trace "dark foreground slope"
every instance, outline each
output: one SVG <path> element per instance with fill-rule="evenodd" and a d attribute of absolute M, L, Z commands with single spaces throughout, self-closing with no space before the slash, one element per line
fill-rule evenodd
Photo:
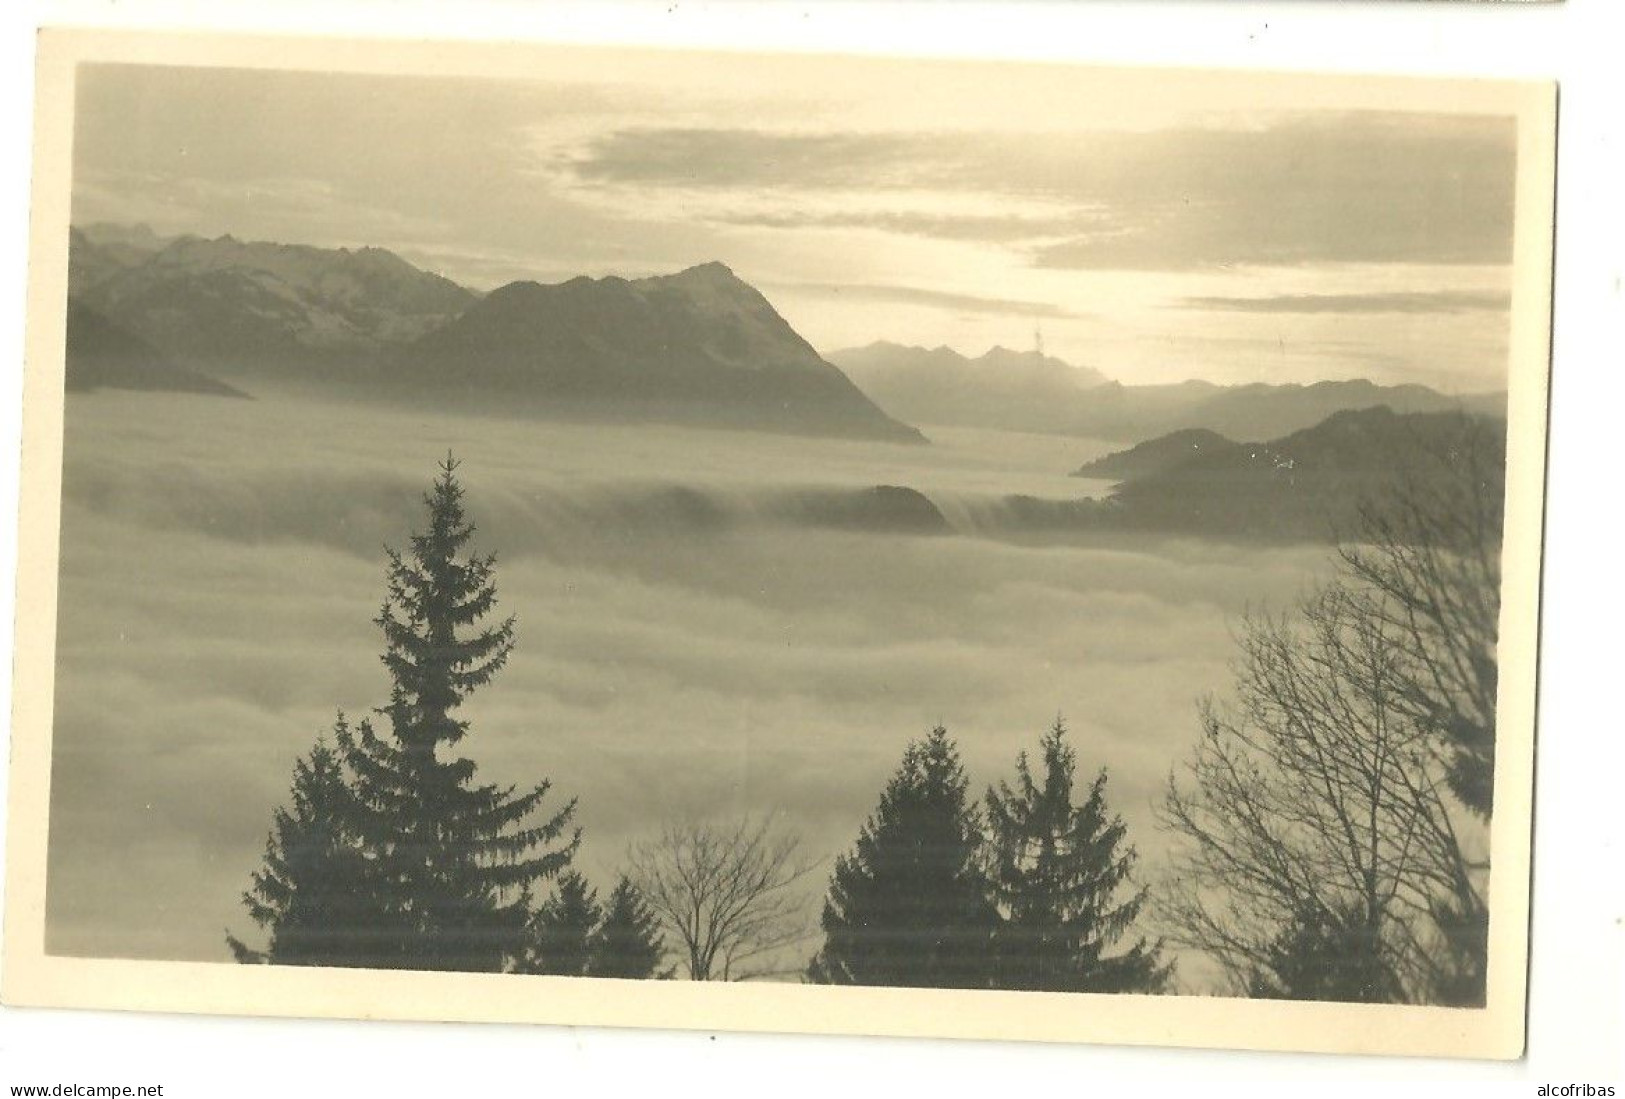
<path fill-rule="evenodd" d="M 140 337 L 108 319 L 84 303 L 69 299 L 66 332 L 65 388 L 70 391 L 85 391 L 101 388 L 177 391 L 235 397 L 247 396 L 241 391 L 192 369 L 177 365 Z"/>
<path fill-rule="evenodd" d="M 1101 457 L 1085 464 L 1073 472 L 1072 476 L 1085 478 L 1123 481 L 1155 474 L 1201 457 L 1208 457 L 1240 445 L 1214 432 L 1200 428 L 1180 430 Z"/>
<path fill-rule="evenodd" d="M 1325 539 L 1351 533 L 1358 525 L 1360 507 L 1406 483 L 1416 485 L 1453 476 L 1471 450 L 1488 459 L 1471 463 L 1471 468 L 1496 470 L 1496 483 L 1482 486 L 1486 499 L 1500 500 L 1505 457 L 1505 420 L 1457 413 L 1399 413 L 1380 407 L 1334 414 L 1316 426 L 1267 443 L 1238 444 L 1206 450 L 1187 461 L 1131 479 L 1119 486 L 1112 500 L 1120 522 L 1135 529 L 1266 539 Z"/>

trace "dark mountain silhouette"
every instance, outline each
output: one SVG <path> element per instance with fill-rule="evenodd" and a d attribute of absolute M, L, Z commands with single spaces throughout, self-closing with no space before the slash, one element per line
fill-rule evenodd
<path fill-rule="evenodd" d="M 1271 439 L 1313 426 L 1339 411 L 1386 406 L 1398 413 L 1460 411 L 1503 416 L 1504 393 L 1451 397 L 1418 385 L 1382 386 L 1363 379 L 1302 384 L 1220 386 L 1203 380 L 1161 385 L 1123 385 L 1092 369 L 1072 367 L 1057 359 L 996 349 L 981 359 L 971 360 L 947 348 L 928 349 L 881 343 L 830 355 L 883 409 L 910 422 L 1063 434 L 1125 442 L 1145 439 L 1179 430 L 1201 428 L 1234 439 Z"/>
<path fill-rule="evenodd" d="M 916 489 L 890 485 L 878 485 L 862 490 L 836 489 L 804 492 L 785 500 L 782 507 L 767 509 L 781 518 L 812 526 L 861 532 L 925 535 L 949 534 L 952 530 L 936 505 Z"/>
<path fill-rule="evenodd" d="M 1234 443 L 1210 434 L 1174 433 L 1101 460 L 1121 471 L 1131 459 L 1143 469 L 1127 476 L 1108 497 L 1064 499 L 1014 495 L 955 503 L 955 530 L 1002 540 L 1043 543 L 1070 542 L 1080 538 L 1141 539 L 1148 533 L 1252 542 L 1326 542 L 1358 530 L 1361 509 L 1408 483 L 1424 493 L 1454 489 L 1451 470 L 1470 449 L 1504 466 L 1505 419 L 1456 412 L 1399 414 L 1381 407 L 1336 413 L 1314 427 L 1265 443 Z M 1500 491 L 1499 478 L 1489 488 Z"/>
<path fill-rule="evenodd" d="M 494 290 L 452 322 L 414 342 L 393 358 L 387 375 L 391 390 L 401 396 L 575 418 L 645 419 L 812 434 L 922 441 L 919 433 L 882 413 L 838 368 L 821 358 L 758 292 L 720 263 L 707 263 L 673 275 L 635 280 L 579 277 L 555 286 L 519 281 Z"/>
<path fill-rule="evenodd" d="M 1478 416 L 1456 412 L 1399 414 L 1386 407 L 1338 412 L 1315 426 L 1266 443 L 1239 444 L 1205 449 L 1186 461 L 1130 479 L 1118 487 L 1112 499 L 1120 523 L 1135 528 L 1258 538 L 1328 538 L 1354 529 L 1361 504 L 1391 488 L 1396 481 L 1442 475 L 1451 454 L 1467 446 L 1493 445 L 1504 466 L 1505 420 Z"/>
<path fill-rule="evenodd" d="M 1122 481 L 1145 476 L 1182 464 L 1204 454 L 1208 455 L 1239 445 L 1214 432 L 1201 428 L 1179 430 L 1102 457 L 1083 465 L 1071 475 L 1077 477 Z"/>
<path fill-rule="evenodd" d="M 881 412 L 834 366 L 820 358 L 757 291 L 714 262 L 670 276 L 639 280 L 578 278 L 554 287 L 517 281 L 484 297 L 378 248 L 339 249 L 189 236 L 164 238 L 144 226 L 90 225 L 70 233 L 70 286 L 74 297 L 172 362 L 257 388 L 288 382 L 325 385 L 351 399 L 445 403 L 521 414 L 600 419 L 645 419 L 823 435 L 924 441 L 919 433 Z"/>
<path fill-rule="evenodd" d="M 994 427 L 1026 431 L 1065 431 L 1073 406 L 1086 391 L 1109 381 L 1103 374 L 1089 367 L 1078 367 L 1035 351 L 1016 351 L 996 346 L 974 359 L 945 346 L 929 349 L 881 341 L 864 347 L 835 352 L 828 356 L 872 399 L 891 414 L 912 422 Z"/>
<path fill-rule="evenodd" d="M 100 388 L 179 391 L 245 398 L 244 393 L 196 371 L 174 364 L 144 340 L 101 315 L 91 307 L 70 297 L 68 305 L 66 333 L 65 388 L 70 391 L 84 391 Z"/>
<path fill-rule="evenodd" d="M 70 242 L 70 292 L 177 361 L 234 378 L 327 375 L 336 371 L 363 372 L 388 348 L 407 343 L 463 311 L 476 295 L 381 248 L 337 249 L 185 236 L 167 240 L 130 230 L 120 235 L 103 226 L 99 231 L 76 231 Z"/>

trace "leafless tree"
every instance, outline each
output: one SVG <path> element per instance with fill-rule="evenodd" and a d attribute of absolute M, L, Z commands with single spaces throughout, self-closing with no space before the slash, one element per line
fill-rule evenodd
<path fill-rule="evenodd" d="M 1488 873 L 1487 822 L 1492 811 L 1505 457 L 1504 421 L 1464 415 L 1429 417 L 1394 457 L 1394 475 L 1360 510 L 1359 524 L 1340 542 L 1338 579 L 1305 601 L 1296 620 L 1253 617 L 1243 626 L 1235 705 L 1204 707 L 1201 739 L 1183 775 L 1171 776 L 1162 821 L 1183 840 L 1161 908 L 1173 940 L 1217 958 L 1239 993 L 1470 1004 L 1483 1002 L 1488 920 L 1482 887 Z"/>
<path fill-rule="evenodd" d="M 1420 673 L 1411 654 L 1396 638 L 1395 616 L 1370 592 L 1335 583 L 1304 601 L 1298 620 L 1253 617 L 1244 625 L 1234 705 L 1207 704 L 1202 711 L 1203 735 L 1183 774 L 1172 774 L 1161 808 L 1162 822 L 1182 839 L 1161 904 L 1171 940 L 1216 958 L 1238 993 L 1312 998 L 1425 1002 L 1472 998 L 1472 985 L 1481 984 L 1482 957 L 1464 957 L 1443 927 L 1450 914 L 1482 912 L 1481 868 L 1466 854 L 1483 832 L 1449 792 L 1449 752 L 1406 703 L 1405 693 Z"/>
<path fill-rule="evenodd" d="M 1505 464 L 1505 422 L 1462 415 L 1451 428 L 1414 447 L 1404 469 L 1391 486 L 1362 506 L 1359 525 L 1339 551 L 1346 575 L 1374 594 L 1365 610 L 1383 618 L 1390 642 L 1403 650 L 1406 658 L 1394 705 L 1433 730 L 1450 747 L 1450 786 L 1468 807 L 1487 820 L 1492 810 L 1496 728 L 1498 619 L 1500 606 Z"/>
<path fill-rule="evenodd" d="M 690 980 L 742 980 L 799 973 L 805 962 L 804 958 L 788 956 L 790 949 L 813 935 L 812 906 L 802 887 L 818 863 L 802 856 L 800 836 L 775 829 L 772 819 L 743 817 L 723 823 L 692 820 L 667 823 L 656 838 L 632 845 L 628 855 L 632 879 L 675 942 L 681 944 L 683 965 Z"/>

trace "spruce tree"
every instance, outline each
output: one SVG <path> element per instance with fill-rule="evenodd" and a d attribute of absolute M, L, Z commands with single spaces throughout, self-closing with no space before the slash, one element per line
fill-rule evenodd
<path fill-rule="evenodd" d="M 455 712 L 468 695 L 491 680 L 513 649 L 513 618 L 479 629 L 495 605 L 494 558 L 463 553 L 474 531 L 464 513 L 456 461 L 448 455 L 428 495 L 429 529 L 412 537 L 408 554 L 388 551 L 387 597 L 376 621 L 386 637 L 383 661 L 393 682 L 389 705 L 378 711 L 390 724 L 382 735 L 366 720 L 352 726 L 339 717 L 332 748 L 321 742 L 295 768 L 292 806 L 277 810 L 264 862 L 243 898 L 251 917 L 269 934 L 266 950 L 256 951 L 228 935 L 228 943 L 239 961 L 438 970 L 498 971 L 523 956 L 533 886 L 566 867 L 579 843 L 579 830 L 564 838 L 576 807 L 573 800 L 551 815 L 539 813 L 550 784 L 527 789 L 474 783 L 475 763 L 453 752 L 469 730 Z"/>
<path fill-rule="evenodd" d="M 1263 964 L 1255 967 L 1247 980 L 1247 993 L 1252 998 L 1375 1003 L 1403 1002 L 1407 999 L 1402 984 L 1390 964 L 1380 935 L 1357 905 L 1342 906 L 1336 911 L 1308 901 L 1269 945 Z"/>
<path fill-rule="evenodd" d="M 629 979 L 647 979 L 668 974 L 660 972 L 660 964 L 665 954 L 658 918 L 649 908 L 635 886 L 623 875 L 611 893 L 604 910 L 603 920 L 591 940 L 591 955 L 587 972 L 589 976 Z"/>
<path fill-rule="evenodd" d="M 582 976 L 588 973 L 592 958 L 593 940 L 603 915 L 595 893 L 581 874 L 572 870 L 560 875 L 553 896 L 531 917 L 529 946 L 524 959 L 517 967 L 519 972 L 568 976 Z"/>
<path fill-rule="evenodd" d="M 810 980 L 826 983 L 920 987 L 991 987 L 990 942 L 996 918 L 979 864 L 980 822 L 975 806 L 967 802 L 967 781 L 954 744 L 940 725 L 926 739 L 909 743 L 899 770 L 884 789 L 877 809 L 864 826 L 853 851 L 837 861 L 821 919 L 826 943 L 807 971 Z"/>
<path fill-rule="evenodd" d="M 1025 751 L 1018 757 L 1016 788 L 1002 782 L 987 792 L 988 872 L 1001 919 L 994 937 L 997 987 L 1031 991 L 1157 992 L 1169 976 L 1156 946 L 1140 938 L 1122 952 L 1108 956 L 1105 951 L 1129 932 L 1146 898 L 1144 890 L 1116 899 L 1129 879 L 1135 859 L 1134 849 L 1122 846 L 1126 830 L 1120 818 L 1108 816 L 1105 800 L 1106 772 L 1101 770 L 1082 805 L 1073 805 L 1075 753 L 1065 741 L 1065 726 L 1059 717 L 1043 740 L 1043 783 L 1035 782 Z"/>
<path fill-rule="evenodd" d="M 358 965 L 368 953 L 367 937 L 376 925 L 377 908 L 365 887 L 366 863 L 352 833 L 353 805 L 340 758 L 323 736 L 294 767 L 290 805 L 275 811 L 261 869 L 253 872 L 250 888 L 241 896 L 251 918 L 269 936 L 264 950 L 254 950 L 228 933 L 227 942 L 238 962 L 330 966 Z M 348 737 L 348 725 L 340 713 L 334 732 L 341 740 Z"/>
<path fill-rule="evenodd" d="M 560 842 L 574 814 L 575 800 L 534 821 L 551 786 L 545 781 L 528 790 L 474 783 L 475 762 L 454 752 L 469 730 L 456 711 L 472 691 L 489 683 L 506 662 L 514 644 L 514 618 L 480 629 L 477 624 L 495 608 L 494 557 L 464 553 L 475 529 L 465 516 L 456 460 L 448 455 L 426 500 L 429 527 L 412 536 L 408 553 L 388 549 L 387 596 L 376 621 L 386 640 L 382 659 L 393 681 L 390 703 L 379 711 L 390 723 L 387 738 L 364 723 L 342 745 L 355 780 L 355 830 L 373 857 L 371 877 L 386 910 L 383 950 L 372 965 L 429 970 L 499 971 L 518 959 L 524 951 L 532 886 L 557 874 L 569 863 L 579 842 L 579 831 Z"/>

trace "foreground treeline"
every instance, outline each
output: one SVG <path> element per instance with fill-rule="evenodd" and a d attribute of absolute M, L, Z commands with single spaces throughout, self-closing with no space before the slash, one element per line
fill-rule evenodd
<path fill-rule="evenodd" d="M 968 782 L 954 744 L 941 726 L 910 746 L 851 852 L 837 860 L 822 912 L 823 945 L 806 973 L 813 982 L 914 987 L 995 988 L 1034 991 L 1161 992 L 1171 972 L 1157 945 L 1140 938 L 1124 944 L 1146 900 L 1145 890 L 1127 888 L 1136 856 L 1124 843 L 1125 826 L 1106 811 L 1104 770 L 1095 778 L 1082 805 L 1074 804 L 1074 755 L 1059 719 L 1042 742 L 1042 771 L 1035 777 L 1025 754 L 1018 758 L 1016 783 L 988 790 L 984 812 L 967 798 Z"/>
<path fill-rule="evenodd" d="M 427 497 L 428 527 L 388 560 L 386 601 L 378 617 L 392 689 L 379 726 L 342 717 L 295 767 L 291 803 L 276 812 L 264 860 L 243 898 L 264 945 L 228 940 L 241 962 L 711 980 L 775 977 L 841 984 L 1153 993 L 1171 989 L 1174 950 L 1207 958 L 1230 994 L 1282 998 L 1469 1005 L 1483 1003 L 1487 947 L 1487 833 L 1493 790 L 1503 444 L 1489 427 L 1467 422 L 1432 469 L 1410 470 L 1343 544 L 1337 577 L 1285 616 L 1254 616 L 1242 626 L 1235 691 L 1202 707 L 1197 745 L 1170 777 L 1158 814 L 1172 846 L 1167 867 L 1149 886 L 1135 881 L 1136 852 L 1106 801 L 1105 769 L 1077 789 L 1077 758 L 1059 719 L 1013 776 L 974 798 L 951 736 L 942 727 L 909 744 L 855 843 L 828 874 L 770 819 L 672 821 L 627 851 L 624 866 L 603 896 L 571 865 L 582 841 L 573 802 L 552 799 L 547 781 L 528 789 L 482 785 L 459 748 L 469 730 L 457 707 L 501 669 L 514 645 L 513 619 L 484 625 L 496 608 L 492 558 L 467 553 L 472 531 L 450 457 Z"/>

